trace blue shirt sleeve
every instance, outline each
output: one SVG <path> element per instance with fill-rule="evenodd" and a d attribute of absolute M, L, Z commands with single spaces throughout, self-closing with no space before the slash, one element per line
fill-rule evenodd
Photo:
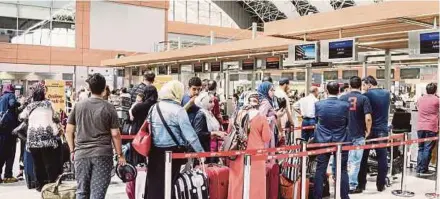
<path fill-rule="evenodd" d="M 189 119 L 187 112 L 182 108 L 177 114 L 179 126 L 181 130 L 183 135 L 185 138 L 196 152 L 204 152 L 204 151 L 199 140 L 197 135 L 192 126 Z"/>
<path fill-rule="evenodd" d="M 371 103 L 370 105 L 370 100 L 366 97 L 364 97 L 364 101 L 363 106 L 364 104 L 363 108 L 364 110 L 364 114 L 371 114 L 372 110 Z"/>

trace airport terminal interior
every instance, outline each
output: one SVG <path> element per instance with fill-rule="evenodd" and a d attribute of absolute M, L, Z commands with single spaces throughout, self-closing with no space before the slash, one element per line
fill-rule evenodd
<path fill-rule="evenodd" d="M 439 30 L 440 3 L 435 0 L 35 0 L 0 0 L 0 82 L 3 96 L 11 90 L 18 103 L 33 98 L 37 84 L 45 84 L 45 98 L 53 105 L 54 113 L 64 117 L 59 126 L 60 131 L 67 132 L 72 117 L 78 116 L 75 105 L 80 102 L 81 94 L 90 91 L 90 80 L 97 74 L 104 78 L 108 89 L 107 97 L 118 113 L 123 155 L 137 172 L 132 184 L 120 178 L 116 160 L 112 168 L 111 181 L 105 193 L 98 198 L 121 199 L 150 199 L 145 183 L 150 168 L 148 159 L 137 153 L 133 146 L 138 133 L 128 133 L 133 127 L 125 127 L 132 115 L 120 118 L 124 100 L 111 100 L 129 93 L 130 103 L 127 113 L 137 96 L 132 94 L 138 85 L 145 85 L 148 74 L 154 74 L 152 85 L 158 90 L 160 101 L 162 91 L 167 89 L 171 83 L 180 82 L 189 101 L 195 79 L 202 80 L 204 87 L 216 83 L 213 98 L 220 113 L 220 126 L 226 134 L 234 132 L 237 114 L 242 110 L 240 104 L 257 93 L 260 101 L 267 93 L 259 93 L 270 77 L 271 90 L 283 89 L 290 124 L 286 126 L 292 135 L 288 145 L 276 139 L 283 134 L 278 125 L 269 123 L 276 144 L 266 148 L 299 146 L 294 149 L 263 152 L 266 163 L 265 188 L 254 184 L 253 164 L 248 167 L 245 158 L 240 171 L 239 194 L 231 194 L 231 183 L 237 183 L 236 179 L 228 176 L 221 188 L 215 186 L 216 181 L 209 179 L 210 173 L 201 174 L 203 186 L 209 186 L 209 191 L 188 188 L 188 195 L 177 193 L 177 185 L 165 186 L 165 199 L 177 198 L 246 199 L 262 198 L 275 199 L 318 199 L 313 181 L 317 169 L 313 162 L 318 154 L 298 155 L 302 149 L 294 139 L 303 137 L 305 116 L 300 102 L 314 94 L 317 121 L 310 127 L 315 134 L 326 123 L 318 117 L 318 104 L 335 96 L 328 89 L 334 84 L 338 85 L 338 96 L 352 91 L 353 77 L 359 77 L 362 82 L 362 92 L 370 92 L 363 86 L 372 85 L 388 93 L 387 132 L 386 149 L 386 189 L 378 191 L 376 184 L 381 169 L 375 154 L 369 153 L 367 183 L 359 193 L 353 194 L 351 186 L 349 198 L 360 199 L 373 197 L 384 198 L 410 197 L 419 199 L 440 197 L 440 177 L 437 164 L 438 147 L 431 147 L 426 164 L 432 175 L 421 176 L 419 170 L 421 146 L 436 142 L 439 125 L 439 105 L 428 107 L 435 121 L 429 120 L 436 128 L 434 141 L 421 140 L 420 133 L 425 116 L 421 113 L 419 99 L 440 92 L 436 87 L 440 81 Z M 37 166 L 26 161 L 26 150 L 31 154 L 25 140 L 14 137 L 13 155 L 6 155 L 4 136 L 13 130 L 2 130 L 4 115 L 8 115 L 1 96 L 0 104 L 0 199 L 74 198 L 78 198 L 79 178 L 74 174 L 63 181 L 64 189 L 54 189 L 29 187 L 28 164 Z M 326 172 L 329 194 L 324 193 L 323 198 L 346 198 L 344 189 L 345 177 L 337 174 L 341 169 L 335 162 L 344 161 L 344 146 L 335 144 L 316 148 L 317 150 L 327 147 L 333 154 Z M 211 131 L 211 152 L 218 152 L 217 156 L 204 156 L 215 167 L 237 172 L 228 159 L 219 148 L 213 147 Z M 409 125 L 405 133 L 397 133 L 392 129 L 396 118 L 403 110 L 408 116 L 404 121 Z M 375 128 L 375 114 L 386 101 L 371 103 L 373 132 Z M 67 162 L 63 162 L 63 172 L 75 170 L 76 166 L 67 154 Z M 279 170 L 274 181 L 269 165 L 276 164 Z M 255 197 L 254 190 L 265 189 L 266 196 Z M 69 139 L 61 138 L 60 144 L 69 150 Z M 196 159 L 203 155 L 194 152 L 195 166 L 206 159 Z M 275 106 L 272 115 L 279 122 L 279 110 Z M 377 147 L 381 142 L 366 142 L 365 146 Z M 285 172 L 296 172 L 295 179 L 284 176 Z M 298 160 L 290 167 L 282 163 L 292 159 Z M 434 83 L 436 89 L 433 94 L 428 91 Z M 14 176 L 7 176 L 8 164 Z M 348 166 L 350 185 L 352 168 Z M 251 155 L 247 154 L 252 162 L 255 154 Z M 377 163 L 371 167 L 370 160 Z M 294 154 L 281 158 L 284 154 Z M 115 146 L 114 153 L 120 150 Z"/>

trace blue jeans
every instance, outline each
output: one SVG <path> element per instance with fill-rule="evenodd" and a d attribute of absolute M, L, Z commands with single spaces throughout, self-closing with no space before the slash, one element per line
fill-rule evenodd
<path fill-rule="evenodd" d="M 302 130 L 301 132 L 301 136 L 304 140 L 308 141 L 312 138 L 314 137 L 314 129 L 308 129 L 306 130 Z M 303 118 L 302 125 L 302 127 L 311 126 L 315 126 L 316 122 L 317 121 L 313 118 Z"/>
<path fill-rule="evenodd" d="M 434 141 L 429 141 L 427 142 L 423 142 L 419 143 L 418 151 L 417 164 L 417 173 L 424 173 L 428 171 L 428 169 L 429 163 L 431 159 L 432 151 L 437 143 Z M 429 131 L 422 130 L 417 132 L 418 134 L 418 139 L 428 138 L 437 136 L 437 133 L 430 131 Z"/>
<path fill-rule="evenodd" d="M 313 195 L 315 199 L 322 199 L 323 190 L 324 188 L 323 184 L 325 179 L 327 178 L 326 174 L 327 170 L 327 168 L 331 154 L 329 153 L 327 154 L 322 154 L 317 156 L 317 166 L 314 181 L 315 179 L 314 186 L 314 190 Z M 348 151 L 344 151 L 342 152 L 341 167 L 341 198 L 344 199 L 349 199 L 349 184 L 347 170 L 348 155 Z"/>
<path fill-rule="evenodd" d="M 386 181 L 386 176 L 388 171 L 387 154 L 387 148 L 377 148 L 379 149 L 375 149 L 377 155 L 378 167 L 378 172 L 376 184 L 377 188 L 383 188 L 384 185 L 385 187 Z M 362 189 L 365 189 L 367 181 L 366 176 L 367 178 L 368 165 L 369 149 L 365 150 L 364 151 L 361 164 L 361 165 L 358 176 L 358 187 Z M 367 139 L 371 139 L 376 138 L 385 137 L 389 136 L 387 131 L 377 131 L 375 132 L 371 132 L 371 133 Z M 385 141 L 373 142 L 376 143 L 387 143 L 386 139 Z"/>
<path fill-rule="evenodd" d="M 348 170 L 349 180 L 350 190 L 353 190 L 357 188 L 358 182 L 358 176 L 360 168 L 363 155 L 363 149 L 359 149 L 361 150 L 355 150 L 349 151 L 348 164 Z M 365 145 L 365 139 L 364 137 L 360 137 L 352 140 L 352 145 L 354 146 L 358 146 Z"/>

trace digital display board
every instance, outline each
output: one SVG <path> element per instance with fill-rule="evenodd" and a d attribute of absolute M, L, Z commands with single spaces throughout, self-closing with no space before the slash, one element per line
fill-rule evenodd
<path fill-rule="evenodd" d="M 353 40 L 342 40 L 344 41 L 339 41 L 329 42 L 329 52 L 328 50 L 329 55 L 328 58 L 331 59 L 338 59 L 353 58 L 354 42 Z"/>
<path fill-rule="evenodd" d="M 241 62 L 242 64 L 242 70 L 253 70 L 255 66 L 255 59 L 246 59 Z"/>
<path fill-rule="evenodd" d="M 295 45 L 295 61 L 316 61 L 317 57 L 317 48 L 316 44 L 303 44 L 301 45 Z"/>
<path fill-rule="evenodd" d="M 168 71 L 167 73 L 167 66 L 159 66 L 158 70 L 158 74 L 161 75 L 167 75 Z"/>
<path fill-rule="evenodd" d="M 193 64 L 193 67 L 194 73 L 202 73 L 203 71 L 203 65 L 205 65 L 201 62 L 197 62 Z"/>
<path fill-rule="evenodd" d="M 281 61 L 280 57 L 276 56 L 277 57 L 270 57 L 266 58 L 266 69 L 279 69 L 280 67 L 280 61 Z"/>
<path fill-rule="evenodd" d="M 420 36 L 420 54 L 424 54 L 439 53 L 439 32 L 430 32 L 428 33 L 421 33 Z"/>
<path fill-rule="evenodd" d="M 210 71 L 213 72 L 221 72 L 221 62 L 214 62 L 210 63 Z"/>
<path fill-rule="evenodd" d="M 172 67 L 171 65 L 170 72 L 172 74 L 178 74 L 179 72 L 180 67 L 177 65 L 173 65 Z"/>

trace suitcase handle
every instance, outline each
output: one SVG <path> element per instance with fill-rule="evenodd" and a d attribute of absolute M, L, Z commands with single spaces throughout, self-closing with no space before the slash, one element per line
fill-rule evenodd
<path fill-rule="evenodd" d="M 55 183 L 57 184 L 55 185 L 53 190 L 52 191 L 53 193 L 57 193 L 58 192 L 58 188 L 60 184 L 61 184 L 63 179 L 69 175 L 73 175 L 75 173 L 71 172 L 68 172 L 61 174 L 57 179 Z"/>

